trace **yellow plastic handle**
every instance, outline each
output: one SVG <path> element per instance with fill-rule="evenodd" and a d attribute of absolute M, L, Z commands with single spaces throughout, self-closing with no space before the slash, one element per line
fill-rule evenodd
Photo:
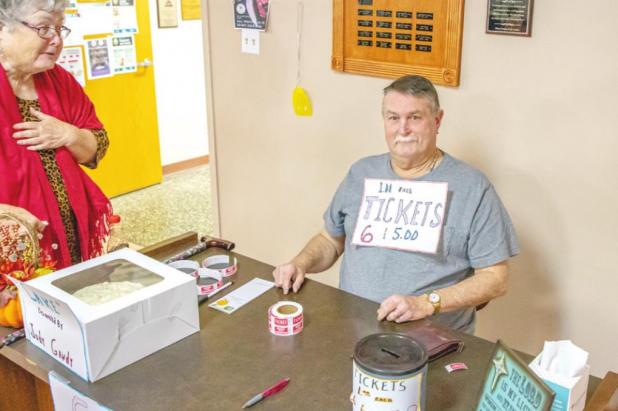
<path fill-rule="evenodd" d="M 293 92 L 292 98 L 294 111 L 297 116 L 312 116 L 312 107 L 311 102 L 308 95 L 304 89 L 300 86 L 296 86 Z"/>

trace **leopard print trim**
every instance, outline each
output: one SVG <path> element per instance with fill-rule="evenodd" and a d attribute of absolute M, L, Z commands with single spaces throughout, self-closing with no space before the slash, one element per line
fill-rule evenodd
<path fill-rule="evenodd" d="M 81 254 L 79 246 L 79 241 L 76 218 L 71 208 L 63 179 L 55 159 L 55 150 L 51 149 L 38 151 L 52 190 L 56 198 L 64 227 L 73 265 L 81 261 Z M 91 168 L 95 168 L 99 161 L 105 154 L 109 145 L 107 133 L 104 129 L 91 130 L 97 139 L 97 152 L 94 159 L 86 165 Z M 30 108 L 40 111 L 40 106 L 38 100 L 26 100 L 17 98 L 20 112 L 24 122 L 35 121 L 40 121 L 30 113 Z"/>
<path fill-rule="evenodd" d="M 100 161 L 105 155 L 109 147 L 109 140 L 106 129 L 89 129 L 93 134 L 96 140 L 97 144 L 97 149 L 94 158 L 90 161 L 83 164 L 85 166 L 91 169 L 95 169 Z"/>

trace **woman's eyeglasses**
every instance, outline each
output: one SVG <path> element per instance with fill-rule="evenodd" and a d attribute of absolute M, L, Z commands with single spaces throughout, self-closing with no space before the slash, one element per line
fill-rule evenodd
<path fill-rule="evenodd" d="M 38 36 L 44 39 L 49 39 L 53 38 L 56 34 L 63 39 L 65 39 L 70 35 L 71 30 L 65 26 L 54 27 L 52 26 L 33 26 L 28 23 L 24 21 L 21 21 L 22 24 L 31 29 L 37 32 Z"/>

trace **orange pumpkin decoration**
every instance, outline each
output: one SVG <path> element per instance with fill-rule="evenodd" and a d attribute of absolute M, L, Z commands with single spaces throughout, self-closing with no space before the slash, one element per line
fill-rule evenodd
<path fill-rule="evenodd" d="M 44 250 L 40 250 L 36 232 L 19 218 L 9 213 L 0 213 L 0 305 L 0 326 L 19 328 L 23 327 L 23 320 L 19 295 L 9 278 L 15 278 L 21 281 L 27 281 L 33 278 L 50 273 L 54 270 L 56 262 L 52 260 L 49 253 Z"/>
<path fill-rule="evenodd" d="M 0 307 L 0 326 L 18 328 L 23 328 L 23 320 L 20 301 L 18 295 L 16 298 L 10 299 L 4 307 Z"/>

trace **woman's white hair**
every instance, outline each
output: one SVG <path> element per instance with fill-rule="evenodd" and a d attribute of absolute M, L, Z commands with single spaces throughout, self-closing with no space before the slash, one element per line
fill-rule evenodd
<path fill-rule="evenodd" d="M 0 0 L 0 24 L 7 25 L 23 20 L 31 14 L 39 10 L 42 10 L 50 12 L 58 12 L 63 13 L 68 4 L 68 0 Z"/>

